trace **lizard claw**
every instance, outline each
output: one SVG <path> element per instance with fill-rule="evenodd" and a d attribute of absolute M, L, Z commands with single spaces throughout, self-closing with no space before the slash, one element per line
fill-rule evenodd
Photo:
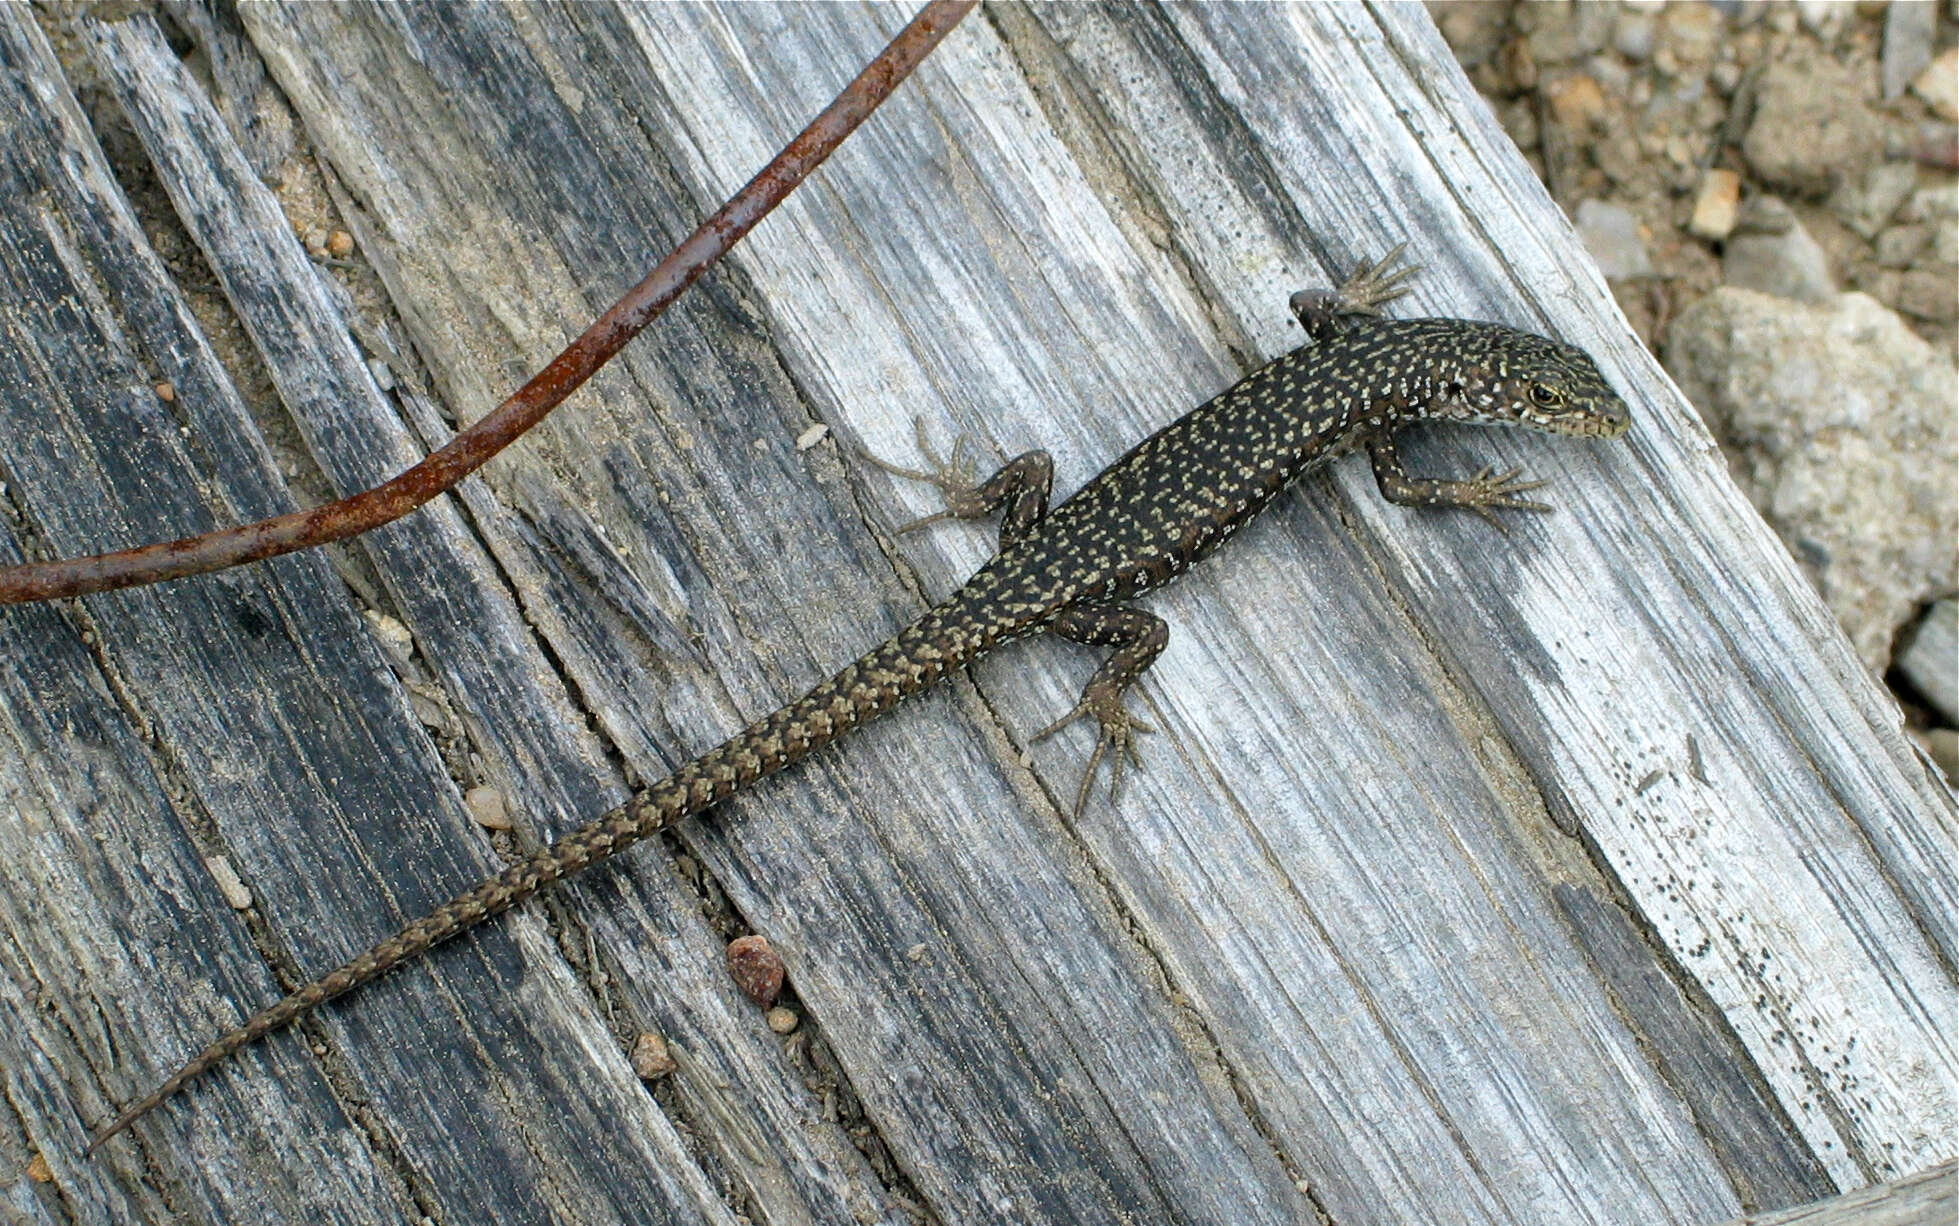
<path fill-rule="evenodd" d="M 1135 736 L 1155 732 L 1154 727 L 1137 719 L 1124 708 L 1117 693 L 1098 691 L 1084 696 L 1072 710 L 1030 738 L 1029 744 L 1037 743 L 1081 718 L 1092 715 L 1098 721 L 1099 733 L 1077 794 L 1073 814 L 1078 820 L 1083 813 L 1101 762 L 1110 749 L 1114 750 L 1110 787 L 1111 804 L 1118 800 L 1125 763 L 1142 768 Z"/>

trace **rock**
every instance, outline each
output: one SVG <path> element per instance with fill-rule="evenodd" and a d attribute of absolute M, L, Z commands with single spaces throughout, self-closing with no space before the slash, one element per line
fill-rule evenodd
<path fill-rule="evenodd" d="M 1844 104 L 1874 92 L 1862 76 L 1820 55 L 1772 63 L 1759 79 L 1754 118 L 1742 143 L 1743 154 L 1762 180 L 1779 189 L 1806 196 L 1821 196 L 1857 175 L 1883 152 L 1885 134 L 1880 118 L 1868 107 Z"/>
<path fill-rule="evenodd" d="M 508 811 L 504 796 L 497 788 L 485 785 L 470 788 L 464 795 L 464 803 L 474 821 L 483 828 L 498 831 L 506 831 L 514 828 L 514 823 Z"/>
<path fill-rule="evenodd" d="M 679 1066 L 663 1036 L 652 1032 L 642 1032 L 635 1040 L 629 1051 L 629 1059 L 636 1076 L 645 1081 L 653 1081 L 676 1072 Z"/>
<path fill-rule="evenodd" d="M 1861 237 L 1869 239 L 1879 233 L 1913 194 L 1918 182 L 1917 168 L 1908 161 L 1879 163 L 1859 180 L 1849 184 L 1831 197 L 1830 209 Z"/>
<path fill-rule="evenodd" d="M 1728 285 L 1802 302 L 1829 302 L 1835 298 L 1838 287 L 1830 272 L 1827 255 L 1784 203 L 1769 196 L 1749 202 L 1724 250 L 1723 277 Z"/>
<path fill-rule="evenodd" d="M 1912 85 L 1932 59 L 1937 15 L 1935 6 L 1928 3 L 1892 3 L 1887 6 L 1880 66 L 1882 94 L 1885 99 L 1896 98 Z"/>
<path fill-rule="evenodd" d="M 1948 724 L 1959 724 L 1959 600 L 1949 597 L 1935 602 L 1916 628 L 1912 631 L 1895 660 L 1896 667 Z"/>
<path fill-rule="evenodd" d="M 1473 69 L 1488 62 L 1495 56 L 1510 32 L 1504 5 L 1468 4 L 1450 4 L 1430 11 L 1439 30 L 1461 64 L 1467 69 Z"/>
<path fill-rule="evenodd" d="M 1854 19 L 1856 0 L 1793 0 L 1803 28 L 1820 40 L 1826 42 L 1834 39 L 1847 23 Z"/>
<path fill-rule="evenodd" d="M 1918 739 L 1928 755 L 1944 774 L 1949 783 L 1959 784 L 1959 730 L 1940 728 L 1917 733 Z"/>
<path fill-rule="evenodd" d="M 1532 5 L 1513 10 L 1517 27 L 1526 33 L 1532 58 L 1541 66 L 1570 63 L 1604 50 L 1610 42 L 1614 20 L 1613 6 L 1600 4 L 1575 4 L 1571 5 Z"/>
<path fill-rule="evenodd" d="M 1903 269 L 1912 266 L 1922 254 L 1932 247 L 1935 237 L 1934 229 L 1928 222 L 1892 226 L 1878 236 L 1874 245 L 1875 260 L 1880 267 Z"/>
<path fill-rule="evenodd" d="M 730 973 L 740 990 L 760 1007 L 767 1009 L 773 1004 L 783 985 L 785 977 L 785 965 L 764 936 L 750 934 L 736 939 L 727 946 L 726 953 Z"/>
<path fill-rule="evenodd" d="M 1959 320 L 1959 287 L 1955 287 L 1950 267 L 1942 270 L 1911 268 L 1895 274 L 1897 279 L 1889 301 L 1897 310 L 1912 317 L 1938 323 L 1951 323 Z"/>
<path fill-rule="evenodd" d="M 1636 218 L 1622 206 L 1587 198 L 1578 205 L 1575 226 L 1588 251 L 1610 281 L 1653 276 L 1654 269 Z"/>
<path fill-rule="evenodd" d="M 204 863 L 229 906 L 242 911 L 250 908 L 253 904 L 253 897 L 225 856 L 206 858 Z"/>
<path fill-rule="evenodd" d="M 1721 48 L 1725 34 L 1724 23 L 1716 5 L 1703 4 L 1674 4 L 1666 7 L 1660 19 L 1663 25 L 1662 44 L 1681 67 L 1704 68 L 1712 64 Z"/>
<path fill-rule="evenodd" d="M 1863 294 L 1845 294 L 1824 305 L 1804 305 L 1737 288 L 1720 288 L 1686 310 L 1672 322 L 1663 351 L 1664 363 L 1722 441 L 1733 472 L 1756 506 L 1790 547 L 1873 671 L 1885 668 L 1896 633 L 1923 602 L 1951 590 L 1959 579 L 1953 544 L 1959 521 L 1953 497 L 1959 430 L 1952 409 L 1955 368 L 1893 313 Z"/>

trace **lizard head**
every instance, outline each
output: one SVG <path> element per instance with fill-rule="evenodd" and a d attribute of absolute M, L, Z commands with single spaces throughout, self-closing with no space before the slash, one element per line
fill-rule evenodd
<path fill-rule="evenodd" d="M 1552 433 L 1605 438 L 1620 438 L 1631 425 L 1630 411 L 1583 350 L 1548 338 L 1492 324 L 1471 325 L 1435 380 L 1436 393 L 1430 410 L 1437 419 L 1512 424 Z"/>

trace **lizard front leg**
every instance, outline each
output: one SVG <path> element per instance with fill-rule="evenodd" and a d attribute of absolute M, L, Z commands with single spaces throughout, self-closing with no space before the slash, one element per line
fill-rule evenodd
<path fill-rule="evenodd" d="M 1367 445 L 1378 489 L 1387 500 L 1406 506 L 1453 506 L 1471 510 L 1507 532 L 1502 522 L 1490 513 L 1492 509 L 1551 511 L 1550 505 L 1520 497 L 1521 493 L 1544 486 L 1544 481 L 1516 481 L 1522 470 L 1516 468 L 1496 476 L 1488 466 L 1474 478 L 1459 480 L 1412 477 L 1404 469 L 1392 436 L 1384 434 L 1369 439 Z"/>
<path fill-rule="evenodd" d="M 1074 815 L 1080 818 L 1103 756 L 1114 749 L 1110 794 L 1112 802 L 1118 794 L 1125 760 L 1140 767 L 1134 735 L 1155 730 L 1134 718 L 1123 705 L 1122 694 L 1154 661 L 1168 643 L 1169 626 L 1158 616 L 1133 608 L 1081 603 L 1063 610 L 1045 628 L 1072 641 L 1088 645 L 1117 647 L 1086 683 L 1076 707 L 1029 740 L 1032 745 L 1082 717 L 1094 716 L 1100 729 L 1075 802 Z"/>
<path fill-rule="evenodd" d="M 982 518 L 1005 505 L 1000 531 L 1001 549 L 1014 543 L 1042 521 L 1049 509 L 1053 472 L 1052 458 L 1043 449 L 1023 453 L 1010 460 L 984 482 L 974 482 L 969 466 L 961 457 L 966 438 L 956 440 L 951 457 L 941 460 L 926 439 L 922 420 L 915 423 L 920 451 L 930 467 L 922 471 L 896 465 L 860 449 L 863 459 L 897 476 L 937 485 L 945 495 L 946 509 L 904 524 L 896 530 L 902 534 L 948 518 L 969 519 Z"/>
<path fill-rule="evenodd" d="M 1291 296 L 1289 306 L 1296 319 L 1315 341 L 1326 341 L 1339 331 L 1345 319 L 1352 316 L 1380 316 L 1379 307 L 1406 294 L 1405 282 L 1418 273 L 1421 266 L 1407 263 L 1402 258 L 1406 245 L 1404 241 L 1376 263 L 1359 269 L 1336 290 L 1302 290 Z"/>

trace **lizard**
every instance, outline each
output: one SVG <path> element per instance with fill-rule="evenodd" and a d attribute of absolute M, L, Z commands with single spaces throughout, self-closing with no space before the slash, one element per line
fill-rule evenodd
<path fill-rule="evenodd" d="M 1011 640 L 1042 632 L 1114 650 L 1091 675 L 1074 707 L 1030 740 L 1038 741 L 1081 719 L 1094 719 L 1099 729 L 1074 806 L 1079 816 L 1106 755 L 1113 793 L 1146 725 L 1129 714 L 1122 697 L 1168 644 L 1168 624 L 1130 601 L 1172 580 L 1223 545 L 1300 476 L 1352 451 L 1366 450 L 1380 494 L 1397 505 L 1467 508 L 1502 528 L 1493 511 L 1549 511 L 1549 505 L 1522 496 L 1545 482 L 1520 480 L 1520 469 L 1459 479 L 1415 477 L 1406 470 L 1395 446 L 1399 432 L 1418 423 L 1507 424 L 1563 435 L 1616 439 L 1630 428 L 1630 411 L 1582 349 L 1502 325 L 1447 318 L 1392 320 L 1380 311 L 1417 271 L 1398 247 L 1333 290 L 1300 291 L 1288 302 L 1309 343 L 1243 377 L 1227 390 L 1142 441 L 1060 504 L 1050 507 L 1053 463 L 1044 450 L 1021 453 L 981 483 L 970 480 L 957 454 L 942 462 L 919 440 L 931 470 L 918 471 L 866 458 L 899 476 L 936 484 L 946 507 L 899 531 L 944 519 L 1002 515 L 998 550 L 956 592 L 803 696 L 768 714 L 619 806 L 505 868 L 218 1037 L 93 1135 L 90 1153 L 233 1053 L 529 897 L 799 761 Z"/>

